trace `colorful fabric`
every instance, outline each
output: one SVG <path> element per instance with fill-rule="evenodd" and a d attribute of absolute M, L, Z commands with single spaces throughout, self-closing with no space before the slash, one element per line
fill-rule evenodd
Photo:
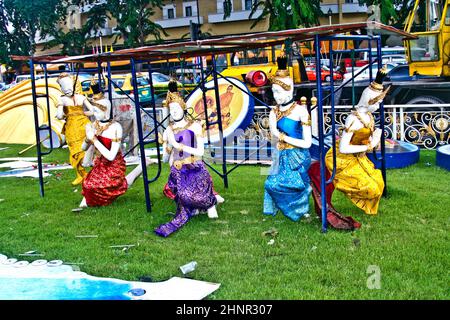
<path fill-rule="evenodd" d="M 202 161 L 198 161 L 193 164 L 184 164 L 179 171 L 172 165 L 168 183 L 169 189 L 173 191 L 177 205 L 177 209 L 175 217 L 172 221 L 161 225 L 155 229 L 155 233 L 160 236 L 166 237 L 178 230 L 187 223 L 194 214 L 196 210 L 205 211 L 215 205 L 217 201 L 213 192 L 211 177 Z"/>
<path fill-rule="evenodd" d="M 263 214 L 276 216 L 278 209 L 287 217 L 294 221 L 298 221 L 304 214 L 309 212 L 309 197 L 311 193 L 310 178 L 309 180 L 308 172 L 311 162 L 310 154 L 308 149 L 294 148 L 277 151 L 279 150 L 275 150 L 270 174 L 267 178 L 265 184 L 264 207 Z M 277 126 L 280 131 L 294 138 L 302 139 L 302 128 L 300 122 L 284 117 L 278 121 Z"/>
<path fill-rule="evenodd" d="M 82 186 L 82 193 L 86 200 L 88 206 L 106 206 L 113 202 L 116 198 L 125 193 L 128 187 L 125 175 L 126 173 L 126 164 L 121 152 L 119 151 L 113 161 L 109 161 L 102 155 L 98 156 L 94 161 L 94 165 L 92 169 L 84 180 Z M 101 136 L 97 136 L 98 140 L 108 149 L 111 149 L 112 140 Z"/>
<path fill-rule="evenodd" d="M 82 149 L 82 145 L 86 137 L 85 132 L 85 128 L 86 124 L 90 123 L 88 117 L 84 114 L 82 106 L 72 106 L 68 107 L 65 107 L 66 111 L 66 122 L 63 130 L 63 134 L 65 134 L 66 142 L 68 146 L 70 154 L 70 163 L 75 170 L 76 174 L 76 179 L 71 183 L 75 184 L 73 185 L 82 183 L 87 174 L 82 164 L 85 152 Z"/>
<path fill-rule="evenodd" d="M 333 182 L 336 189 L 344 193 L 355 205 L 366 213 L 372 215 L 377 214 L 379 204 L 384 188 L 384 183 L 381 171 L 375 168 L 374 164 L 369 160 L 365 152 L 356 154 L 343 154 L 339 152 L 339 141 L 336 144 L 336 173 Z M 333 150 L 331 147 L 326 155 L 325 159 L 328 170 L 333 171 Z M 355 142 L 369 141 L 362 136 L 368 134 L 365 129 L 364 132 L 355 132 L 355 138 L 350 142 L 353 144 L 360 144 Z"/>

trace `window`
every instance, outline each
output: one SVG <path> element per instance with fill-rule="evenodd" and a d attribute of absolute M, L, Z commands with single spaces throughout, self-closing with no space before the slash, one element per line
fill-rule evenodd
<path fill-rule="evenodd" d="M 426 61 L 438 61 L 439 59 L 438 34 L 432 34 L 430 35 L 420 35 L 417 40 L 409 40 L 410 46 L 411 57 L 411 61 L 415 62 Z"/>
<path fill-rule="evenodd" d="M 153 83 L 167 82 L 170 81 L 170 78 L 166 75 L 158 73 L 152 73 L 152 79 Z"/>
<path fill-rule="evenodd" d="M 450 25 L 450 4 L 447 8 L 446 16 L 445 20 L 445 24 L 448 25 Z"/>
<path fill-rule="evenodd" d="M 244 10 L 251 10 L 254 2 L 254 0 L 245 0 L 244 3 Z"/>
<path fill-rule="evenodd" d="M 168 19 L 174 19 L 175 17 L 174 10 L 173 8 L 169 8 L 167 11 L 167 15 Z"/>
<path fill-rule="evenodd" d="M 185 16 L 187 17 L 191 17 L 193 16 L 192 11 L 192 6 L 186 6 L 185 9 Z"/>

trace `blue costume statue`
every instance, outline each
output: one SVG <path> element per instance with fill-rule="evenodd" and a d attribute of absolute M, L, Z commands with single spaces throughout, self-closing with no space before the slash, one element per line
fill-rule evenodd
<path fill-rule="evenodd" d="M 312 191 L 308 174 L 308 170 L 311 164 L 311 158 L 308 150 L 312 143 L 310 118 L 305 104 L 306 98 L 300 105 L 293 101 L 293 83 L 288 72 L 281 67 L 279 58 L 279 68 L 276 75 L 272 80 L 272 89 L 277 105 L 271 112 L 269 117 L 271 133 L 278 140 L 277 147 L 274 153 L 272 167 L 265 183 L 264 208 L 264 214 L 275 215 L 279 209 L 284 215 L 294 221 L 298 221 L 301 217 L 309 212 L 309 197 Z"/>

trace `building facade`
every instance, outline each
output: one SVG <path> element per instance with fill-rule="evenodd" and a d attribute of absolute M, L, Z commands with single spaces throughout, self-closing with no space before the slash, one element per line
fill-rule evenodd
<path fill-rule="evenodd" d="M 165 0 L 161 11 L 158 8 L 152 18 L 154 22 L 162 26 L 168 34 L 164 39 L 171 40 L 185 38 L 189 39 L 190 25 L 191 21 L 195 23 L 200 23 L 202 32 L 214 36 L 239 34 L 251 32 L 267 31 L 269 20 L 265 19 L 256 24 L 255 28 L 250 28 L 257 17 L 262 13 L 262 9 L 258 9 L 251 18 L 250 16 L 252 5 L 257 0 L 231 0 L 231 15 L 224 20 L 224 0 Z M 367 7 L 358 5 L 358 0 L 323 0 L 321 6 L 324 15 L 320 18 L 320 25 L 344 23 L 367 20 Z M 69 10 L 65 28 L 72 29 L 80 28 L 88 20 L 90 10 L 96 3 L 81 7 L 73 7 Z M 103 45 L 111 46 L 117 32 L 115 29 L 116 23 L 113 19 L 106 23 L 104 27 L 95 33 L 91 34 L 92 43 L 99 45 L 101 36 Z M 35 41 L 39 44 L 38 51 L 42 48 L 44 43 L 51 38 L 41 39 L 37 36 Z M 47 53 L 58 52 L 58 47 L 46 51 Z M 147 42 L 155 41 L 154 37 L 148 37 Z M 121 39 L 117 40 L 119 46 L 123 43 Z M 98 0 L 98 4 L 108 0 Z"/>

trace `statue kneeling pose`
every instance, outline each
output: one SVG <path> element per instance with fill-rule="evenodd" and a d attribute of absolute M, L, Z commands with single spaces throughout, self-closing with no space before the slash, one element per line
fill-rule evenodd
<path fill-rule="evenodd" d="M 375 168 L 373 163 L 368 158 L 366 153 L 371 151 L 378 146 L 381 138 L 381 129 L 375 129 L 375 122 L 372 113 L 378 109 L 381 102 L 387 93 L 389 89 L 383 90 L 382 82 L 387 73 L 387 69 L 383 68 L 378 71 L 376 78 L 363 92 L 358 104 L 355 109 L 346 119 L 345 126 L 341 138 L 336 144 L 336 174 L 333 181 L 335 188 L 342 192 L 358 207 L 368 214 L 372 215 L 377 214 L 380 199 L 384 189 L 384 183 L 381 171 Z M 333 151 L 331 147 L 325 158 L 327 168 L 331 171 L 333 170 Z"/>
<path fill-rule="evenodd" d="M 184 101 L 177 91 L 177 83 L 172 80 L 169 84 L 169 90 L 166 97 L 165 106 L 169 108 L 169 112 L 174 123 L 167 127 L 164 133 L 163 156 L 164 160 L 169 162 L 170 166 L 170 173 L 168 185 L 175 195 L 175 200 L 177 205 L 177 209 L 175 217 L 172 221 L 161 225 L 155 229 L 155 234 L 166 237 L 179 229 L 188 222 L 191 217 L 199 213 L 199 211 L 207 211 L 209 218 L 218 218 L 216 207 L 217 199 L 213 192 L 212 181 L 211 177 L 202 160 L 204 152 L 203 129 L 201 123 L 188 121 L 185 116 L 185 112 L 186 106 Z"/>
<path fill-rule="evenodd" d="M 120 150 L 122 135 L 122 128 L 119 123 L 110 119 L 111 103 L 107 98 L 103 97 L 97 101 L 92 100 L 93 109 L 95 121 L 86 125 L 86 138 L 82 146 L 83 150 L 87 150 L 93 146 L 99 154 L 94 161 L 93 167 L 84 180 L 82 186 L 82 193 L 84 197 L 80 204 L 80 207 L 105 206 L 113 202 L 116 198 L 125 193 L 142 171 L 141 164 L 126 176 L 126 163 Z"/>
<path fill-rule="evenodd" d="M 273 137 L 277 138 L 278 142 L 274 153 L 271 171 L 265 182 L 264 214 L 275 215 L 279 209 L 282 213 L 293 221 L 297 221 L 304 215 L 309 213 L 309 197 L 311 193 L 310 181 L 308 172 L 311 162 L 309 150 L 312 143 L 311 123 L 309 114 L 304 101 L 300 106 L 293 98 L 293 81 L 289 74 L 286 56 L 277 58 L 278 70 L 272 82 L 272 89 L 274 98 L 277 104 L 270 112 L 269 117 L 270 130 Z"/>

